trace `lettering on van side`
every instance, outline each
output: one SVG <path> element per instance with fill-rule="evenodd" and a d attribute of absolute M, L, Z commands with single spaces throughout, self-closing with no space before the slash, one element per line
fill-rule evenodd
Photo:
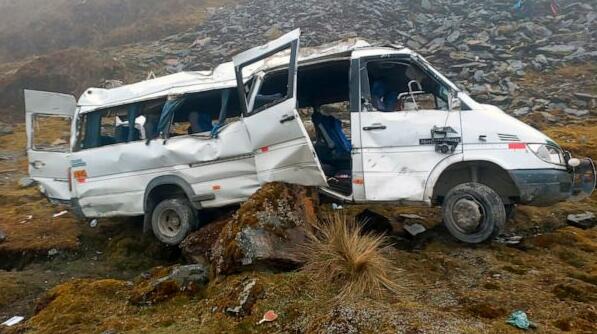
<path fill-rule="evenodd" d="M 86 162 L 85 162 L 81 159 L 77 159 L 75 160 L 71 160 L 71 167 L 74 168 L 81 167 L 85 167 L 87 166 Z"/>

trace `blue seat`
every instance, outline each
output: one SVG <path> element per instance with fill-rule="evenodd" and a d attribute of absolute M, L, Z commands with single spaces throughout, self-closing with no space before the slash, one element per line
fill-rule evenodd
<path fill-rule="evenodd" d="M 317 144 L 322 150 L 320 160 L 327 161 L 342 160 L 351 159 L 351 153 L 352 147 L 351 143 L 343 132 L 341 121 L 332 116 L 326 115 L 318 111 L 313 113 L 312 118 L 317 134 Z"/>

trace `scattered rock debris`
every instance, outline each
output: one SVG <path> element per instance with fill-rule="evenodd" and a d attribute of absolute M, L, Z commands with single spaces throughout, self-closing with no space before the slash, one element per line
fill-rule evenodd
<path fill-rule="evenodd" d="M 225 312 L 230 315 L 235 316 L 243 316 L 251 314 L 251 309 L 258 299 L 262 298 L 264 294 L 264 289 L 259 283 L 257 279 L 253 278 L 245 278 L 238 287 L 234 290 L 233 295 L 237 295 L 237 297 L 232 299 L 238 301 L 234 304 L 226 307 Z"/>
<path fill-rule="evenodd" d="M 196 264 L 183 266 L 175 266 L 171 268 L 165 268 L 161 267 L 155 268 L 152 272 L 141 275 L 133 290 L 129 299 L 129 302 L 136 305 L 150 305 L 167 300 L 179 293 L 194 294 L 201 290 L 209 280 L 209 270 L 202 265 Z"/>
<path fill-rule="evenodd" d="M 576 214 L 571 214 L 567 216 L 567 221 L 570 225 L 584 229 L 592 228 L 593 227 L 597 224 L 597 220 L 594 213 L 590 212 L 584 212 L 586 213 Z"/>

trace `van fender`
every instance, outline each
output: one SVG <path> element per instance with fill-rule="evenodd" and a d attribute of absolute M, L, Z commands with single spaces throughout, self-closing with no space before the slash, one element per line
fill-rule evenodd
<path fill-rule="evenodd" d="M 455 164 L 465 162 L 470 162 L 474 161 L 478 162 L 483 161 L 487 162 L 492 163 L 504 169 L 504 170 L 508 170 L 504 165 L 502 161 L 497 160 L 490 157 L 485 157 L 481 159 L 478 156 L 473 159 L 464 159 L 463 153 L 452 155 L 441 161 L 437 164 L 431 172 L 426 182 L 423 200 L 426 204 L 431 205 L 432 203 L 432 198 L 436 184 L 443 172 Z"/>
<path fill-rule="evenodd" d="M 195 196 L 193 189 L 187 181 L 180 177 L 175 175 L 164 175 L 155 178 L 149 182 L 144 195 L 144 203 L 143 208 L 146 213 L 148 209 L 148 204 L 149 194 L 157 187 L 163 185 L 175 185 L 182 189 L 186 195 L 188 200 L 192 201 Z"/>
<path fill-rule="evenodd" d="M 143 207 L 144 209 L 144 224 L 143 231 L 146 233 L 151 230 L 151 214 L 149 206 L 149 196 L 155 188 L 164 185 L 174 185 L 182 189 L 188 199 L 196 210 L 202 210 L 201 201 L 211 200 L 215 199 L 215 195 L 213 194 L 196 195 L 194 191 L 189 183 L 181 177 L 174 175 L 164 175 L 155 178 L 147 185 L 144 197 Z"/>

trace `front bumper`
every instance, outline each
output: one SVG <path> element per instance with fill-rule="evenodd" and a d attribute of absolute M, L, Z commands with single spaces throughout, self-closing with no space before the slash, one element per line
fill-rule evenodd
<path fill-rule="evenodd" d="M 581 160 L 581 164 L 576 167 L 569 167 L 569 170 L 546 169 L 514 170 L 509 172 L 517 186 L 520 194 L 520 203 L 537 206 L 548 206 L 560 202 L 568 200 L 578 201 L 590 197 L 595 188 L 596 180 L 595 166 L 592 160 L 587 158 Z"/>

